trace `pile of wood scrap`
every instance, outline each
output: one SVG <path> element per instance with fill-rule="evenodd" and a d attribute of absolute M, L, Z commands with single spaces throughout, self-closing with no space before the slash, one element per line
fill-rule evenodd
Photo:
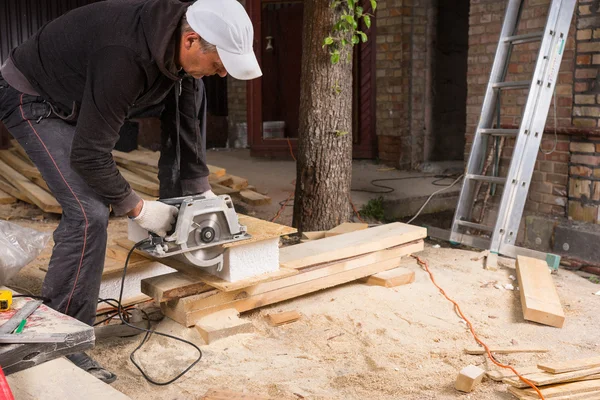
<path fill-rule="evenodd" d="M 537 367 L 521 368 L 516 368 L 524 377 L 538 387 L 545 398 L 556 400 L 568 399 L 595 400 L 600 399 L 600 357 L 589 358 L 564 361 L 541 363 Z M 493 373 L 488 372 L 488 376 L 495 380 L 500 380 L 509 385 L 508 390 L 512 395 L 521 400 L 531 400 L 540 398 L 536 391 L 510 372 L 498 371 Z"/>
<path fill-rule="evenodd" d="M 194 326 L 201 318 L 225 309 L 234 309 L 240 313 L 360 279 L 399 267 L 401 258 L 422 250 L 426 229 L 400 223 L 394 223 L 282 248 L 279 253 L 280 265 L 279 275 L 259 276 L 235 282 L 221 282 L 206 276 L 197 268 L 182 269 L 181 266 L 164 259 L 166 264 L 180 271 L 178 272 L 142 281 L 142 292 L 152 297 L 159 303 L 164 314 L 185 326 Z"/>
<path fill-rule="evenodd" d="M 31 161 L 22 147 L 16 141 L 12 140 L 12 148 L 0 151 L 0 204 L 10 204 L 19 200 L 35 205 L 44 212 L 60 214 L 62 210 L 56 199 L 51 193 L 40 172 Z M 158 164 L 160 153 L 144 149 L 140 149 L 127 153 L 113 150 L 113 156 L 121 173 L 135 191 L 143 198 L 149 200 L 156 200 L 159 195 Z M 263 205 L 272 202 L 269 197 L 256 192 L 254 187 L 250 186 L 246 179 L 231 175 L 227 175 L 225 169 L 209 165 L 210 174 L 209 181 L 216 195 L 229 194 L 251 205 Z"/>

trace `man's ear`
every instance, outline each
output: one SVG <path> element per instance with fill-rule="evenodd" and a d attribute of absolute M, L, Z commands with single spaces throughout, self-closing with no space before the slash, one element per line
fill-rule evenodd
<path fill-rule="evenodd" d="M 199 43 L 200 38 L 198 34 L 194 32 L 188 32 L 183 35 L 183 40 L 184 48 L 187 50 L 191 50 L 194 45 L 194 43 Z"/>

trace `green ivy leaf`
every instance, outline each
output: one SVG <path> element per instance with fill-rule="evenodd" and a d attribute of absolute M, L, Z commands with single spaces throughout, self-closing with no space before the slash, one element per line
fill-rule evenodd
<path fill-rule="evenodd" d="M 354 9 L 356 2 L 356 0 L 347 0 L 348 7 L 350 10 Z"/>
<path fill-rule="evenodd" d="M 360 41 L 359 36 L 357 35 L 353 35 L 352 38 L 352 44 L 355 45 L 359 43 Z"/>
<path fill-rule="evenodd" d="M 340 54 L 339 51 L 334 51 L 336 52 L 331 53 L 331 62 L 332 64 L 336 64 L 339 63 L 340 58 Z"/>
<path fill-rule="evenodd" d="M 343 16 L 343 17 L 346 22 L 352 26 L 355 24 L 354 16 L 348 15 Z"/>
<path fill-rule="evenodd" d="M 360 18 L 363 14 L 363 10 L 364 11 L 362 7 L 358 6 L 358 8 L 357 6 L 355 12 L 357 16 L 358 17 Z"/>
<path fill-rule="evenodd" d="M 359 34 L 363 43 L 364 43 L 368 40 L 367 36 L 364 32 L 358 31 L 357 33 Z"/>
<path fill-rule="evenodd" d="M 377 4 L 376 0 L 370 0 L 370 3 L 373 11 L 375 11 L 377 6 Z"/>
<path fill-rule="evenodd" d="M 371 20 L 369 16 L 367 15 L 363 15 L 363 19 L 366 27 L 369 28 L 370 28 L 371 24 Z"/>
<path fill-rule="evenodd" d="M 333 44 L 334 41 L 332 37 L 330 36 L 326 38 L 325 38 L 323 43 L 323 47 L 325 47 L 325 46 Z"/>
<path fill-rule="evenodd" d="M 343 136 L 347 135 L 349 133 L 348 131 L 344 131 L 336 130 L 335 132 L 336 136 L 340 137 Z"/>
<path fill-rule="evenodd" d="M 345 39 L 342 39 L 341 42 L 342 46 L 346 46 L 348 43 L 349 42 Z"/>

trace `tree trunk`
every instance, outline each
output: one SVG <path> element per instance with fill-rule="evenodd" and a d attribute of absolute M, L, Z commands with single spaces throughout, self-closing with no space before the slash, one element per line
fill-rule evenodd
<path fill-rule="evenodd" d="M 351 218 L 351 210 L 349 200 L 352 166 L 352 49 L 350 45 L 342 46 L 339 64 L 331 64 L 329 50 L 322 48 L 324 39 L 330 35 L 333 24 L 338 20 L 341 14 L 340 10 L 330 8 L 330 1 L 320 0 L 308 0 L 304 2 L 302 63 L 298 153 L 297 162 L 297 176 L 294 203 L 294 226 L 300 231 L 328 230 Z"/>

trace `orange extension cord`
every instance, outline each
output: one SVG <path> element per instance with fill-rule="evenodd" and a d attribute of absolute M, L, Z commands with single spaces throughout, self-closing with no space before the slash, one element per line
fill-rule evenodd
<path fill-rule="evenodd" d="M 511 370 L 522 381 L 534 389 L 537 393 L 541 400 L 546 400 L 541 392 L 533 383 L 522 376 L 511 366 L 497 362 L 492 355 L 489 348 L 476 334 L 472 324 L 462 312 L 458 303 L 450 298 L 445 292 L 436 282 L 432 273 L 429 268 L 427 261 L 424 260 L 417 256 L 413 255 L 411 256 L 416 259 L 419 265 L 424 268 L 429 275 L 432 282 L 445 298 L 452 303 L 460 316 L 467 324 L 476 342 L 484 347 L 489 358 L 494 364 L 500 367 Z"/>

